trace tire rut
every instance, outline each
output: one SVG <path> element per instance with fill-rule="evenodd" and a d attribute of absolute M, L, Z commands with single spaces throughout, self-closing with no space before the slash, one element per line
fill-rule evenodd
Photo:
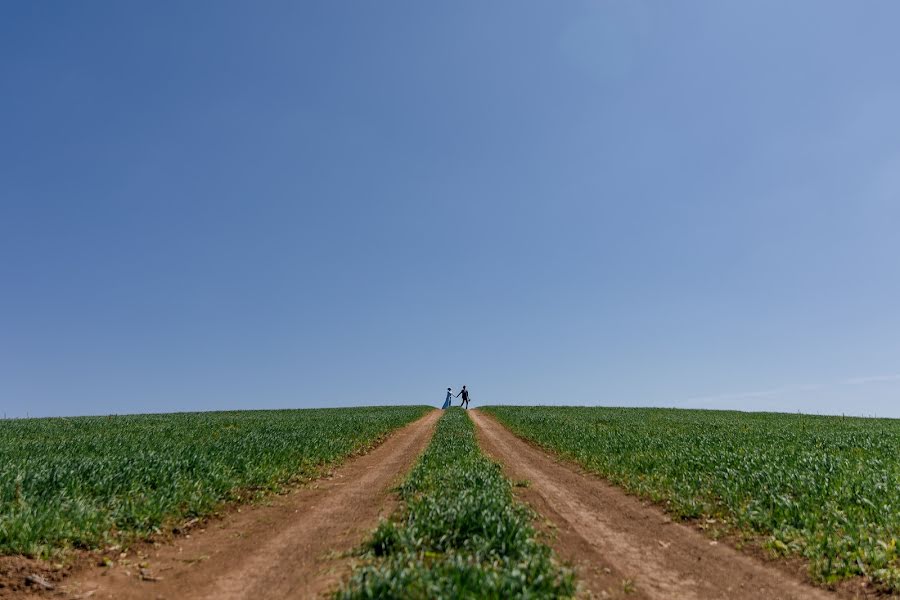
<path fill-rule="evenodd" d="M 267 505 L 244 506 L 220 519 L 211 520 L 203 529 L 165 544 L 156 544 L 146 552 L 146 570 L 137 564 L 100 568 L 92 567 L 67 579 L 56 594 L 67 598 L 165 599 L 188 598 L 224 600 L 270 598 L 314 598 L 333 590 L 349 572 L 351 563 L 345 554 L 359 545 L 376 525 L 379 517 L 389 515 L 398 504 L 391 490 L 409 470 L 428 443 L 441 412 L 437 410 L 394 432 L 381 444 L 366 454 L 348 460 L 331 475 L 287 494 L 270 499 Z M 154 577 L 143 577 L 149 571 Z"/>
<path fill-rule="evenodd" d="M 664 512 L 577 468 L 538 449 L 517 437 L 491 417 L 475 409 L 469 413 L 476 425 L 481 445 L 487 454 L 502 464 L 510 479 L 528 481 L 516 491 L 550 523 L 544 529 L 551 529 L 556 539 L 552 544 L 561 557 L 576 566 L 586 592 L 594 597 L 705 600 L 715 599 L 752 600 L 760 598 L 830 600 L 846 596 L 815 587 L 753 557 L 710 539 L 690 527 L 673 522 Z"/>

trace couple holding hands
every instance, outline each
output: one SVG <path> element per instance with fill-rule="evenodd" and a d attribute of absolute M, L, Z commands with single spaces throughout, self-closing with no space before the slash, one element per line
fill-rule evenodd
<path fill-rule="evenodd" d="M 469 392 L 464 384 L 461 390 L 456 396 L 457 397 L 462 396 L 460 407 L 465 406 L 466 410 L 468 408 L 469 398 Z M 444 403 L 442 407 L 442 410 L 450 407 L 453 396 L 451 388 L 447 387 L 447 395 Z"/>

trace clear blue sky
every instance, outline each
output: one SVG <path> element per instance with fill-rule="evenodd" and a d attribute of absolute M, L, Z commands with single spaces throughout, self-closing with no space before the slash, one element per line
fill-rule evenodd
<path fill-rule="evenodd" d="M 441 402 L 444 388 L 469 384 L 474 402 L 639 405 L 900 415 L 900 4 L 891 1 L 527 2 L 22 2 L 0 3 L 0 409 L 9 416 Z"/>

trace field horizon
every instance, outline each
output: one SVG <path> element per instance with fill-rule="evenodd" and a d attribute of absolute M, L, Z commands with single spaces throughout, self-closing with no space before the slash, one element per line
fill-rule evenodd
<path fill-rule="evenodd" d="M 355 405 L 285 407 L 239 408 L 200 410 L 181 410 L 149 412 L 95 413 L 30 416 L 3 416 L 0 421 L 93 418 L 140 416 L 242 413 L 247 412 L 268 412 L 306 410 L 340 410 L 348 408 L 411 407 L 427 407 L 440 408 L 440 402 L 432 403 L 404 403 L 363 404 Z M 627 410 L 657 410 L 690 411 L 720 413 L 788 415 L 799 416 L 898 421 L 900 417 L 841 413 L 720 408 L 686 407 L 659 405 L 649 405 L 643 406 L 607 404 L 554 404 L 490 403 L 482 404 L 472 403 L 471 408 L 485 408 L 497 406 L 532 408 L 564 408 L 569 407 L 592 408 L 603 408 Z"/>

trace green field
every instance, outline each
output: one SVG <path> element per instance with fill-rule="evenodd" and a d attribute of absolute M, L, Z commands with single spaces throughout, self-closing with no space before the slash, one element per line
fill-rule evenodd
<path fill-rule="evenodd" d="M 705 517 L 716 522 L 709 527 L 721 533 L 740 533 L 779 554 L 802 556 L 809 560 L 811 573 L 817 580 L 829 582 L 863 574 L 889 590 L 900 591 L 900 420 L 846 418 L 783 414 L 685 410 L 564 407 L 503 407 L 484 408 L 517 434 L 573 460 L 630 491 L 665 504 L 673 513 L 685 517 Z"/>
<path fill-rule="evenodd" d="M 514 501 L 510 483 L 503 477 L 499 465 L 487 459 L 478 448 L 472 422 L 461 408 L 451 408 L 440 419 L 433 440 L 399 491 L 406 506 L 395 521 L 383 521 L 368 543 L 368 562 L 354 571 L 350 583 L 336 596 L 343 599 L 406 598 L 420 599 L 433 598 L 557 598 L 573 596 L 575 589 L 572 574 L 557 565 L 549 548 L 536 541 L 529 510 Z"/>
<path fill-rule="evenodd" d="M 0 422 L 0 553 L 45 556 L 66 547 L 90 548 L 157 532 L 180 519 L 210 513 L 223 501 L 230 501 L 318 475 L 326 467 L 382 439 L 387 433 L 425 414 L 430 408 L 420 406 L 233 412 L 14 420 Z"/>

